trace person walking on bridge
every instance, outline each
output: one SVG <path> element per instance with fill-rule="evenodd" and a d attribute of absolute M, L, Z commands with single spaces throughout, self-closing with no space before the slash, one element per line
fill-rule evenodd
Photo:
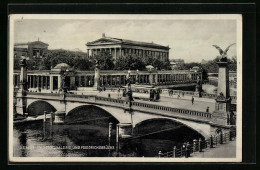
<path fill-rule="evenodd" d="M 194 97 L 192 95 L 192 101 L 191 99 L 192 102 L 192 106 L 194 103 Z"/>

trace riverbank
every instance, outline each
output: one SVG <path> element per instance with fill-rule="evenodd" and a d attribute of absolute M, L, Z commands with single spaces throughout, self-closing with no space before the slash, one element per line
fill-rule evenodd
<path fill-rule="evenodd" d="M 196 152 L 191 155 L 194 158 L 235 158 L 236 156 L 236 141 L 231 141 L 225 144 L 220 144 L 216 146 L 213 146 L 216 148 L 211 148 L 207 149 L 202 152 Z"/>

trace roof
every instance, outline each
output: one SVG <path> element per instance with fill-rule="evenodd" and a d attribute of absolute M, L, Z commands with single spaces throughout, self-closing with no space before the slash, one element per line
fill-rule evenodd
<path fill-rule="evenodd" d="M 89 42 L 85 45 L 88 46 L 103 45 L 114 44 L 120 44 L 131 45 L 142 46 L 155 48 L 170 49 L 169 46 L 164 46 L 151 42 L 152 43 L 147 42 L 135 41 L 131 40 L 123 39 L 108 37 L 103 37 L 99 39 L 91 42 Z"/>
<path fill-rule="evenodd" d="M 53 69 L 57 70 L 56 69 L 70 68 L 71 68 L 68 64 L 64 63 L 59 63 L 61 64 L 57 64 Z"/>
<path fill-rule="evenodd" d="M 34 42 L 20 43 L 14 43 L 14 46 L 25 45 L 39 45 L 48 46 L 50 45 L 41 41 L 32 41 Z"/>

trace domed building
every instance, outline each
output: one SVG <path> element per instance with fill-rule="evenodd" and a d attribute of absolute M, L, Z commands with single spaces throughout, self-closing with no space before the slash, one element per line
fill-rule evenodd
<path fill-rule="evenodd" d="M 70 71 L 71 71 L 71 68 L 68 64 L 64 63 L 59 63 L 61 64 L 57 64 L 54 68 L 50 69 L 53 71 L 67 71 L 65 70 Z"/>

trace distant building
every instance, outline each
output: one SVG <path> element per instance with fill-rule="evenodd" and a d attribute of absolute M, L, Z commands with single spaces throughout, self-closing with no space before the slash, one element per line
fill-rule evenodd
<path fill-rule="evenodd" d="M 31 58 L 42 58 L 43 53 L 47 50 L 49 45 L 45 43 L 38 40 L 38 41 L 23 43 L 15 43 L 14 46 L 14 58 L 20 58 L 21 56 L 25 56 Z"/>
<path fill-rule="evenodd" d="M 209 62 L 209 60 L 206 60 L 202 59 L 201 64 L 205 64 Z"/>
<path fill-rule="evenodd" d="M 170 62 L 170 66 L 173 71 L 178 65 L 183 64 L 185 63 L 183 59 L 171 59 Z"/>
<path fill-rule="evenodd" d="M 140 57 L 146 57 L 151 56 L 151 57 L 160 59 L 162 61 L 167 61 L 169 58 L 169 52 L 170 48 L 168 46 L 164 46 L 153 43 L 135 41 L 123 39 L 107 37 L 103 33 L 102 38 L 91 42 L 86 43 L 88 56 L 92 57 L 96 54 L 98 54 L 102 51 L 106 51 L 110 52 L 115 60 L 121 57 L 123 57 L 129 54 L 134 54 Z"/>
<path fill-rule="evenodd" d="M 201 69 L 197 66 L 194 66 L 194 67 L 190 69 L 190 71 L 197 72 Z"/>

